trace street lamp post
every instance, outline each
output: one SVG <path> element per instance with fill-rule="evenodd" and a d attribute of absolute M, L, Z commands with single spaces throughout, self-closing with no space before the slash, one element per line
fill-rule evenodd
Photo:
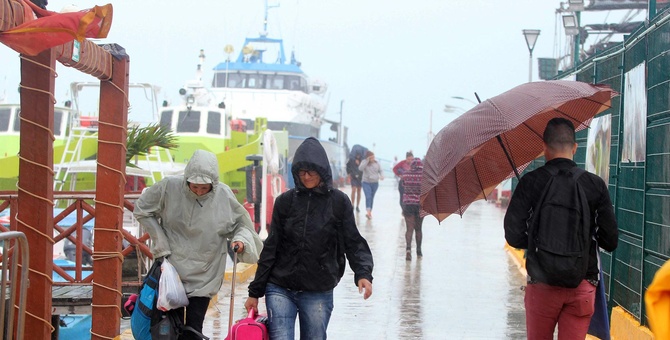
<path fill-rule="evenodd" d="M 528 82 L 532 82 L 532 55 L 534 47 L 536 43 L 537 39 L 540 34 L 540 30 L 534 29 L 525 29 L 522 31 L 526 41 L 529 52 L 530 57 L 529 58 L 529 78 Z"/>
<path fill-rule="evenodd" d="M 342 109 L 344 100 L 341 100 L 340 105 L 339 118 L 338 131 L 337 135 L 338 143 L 340 146 L 344 145 L 343 140 L 343 135 L 342 137 L 343 132 L 342 121 L 343 123 L 342 116 L 343 111 Z"/>
<path fill-rule="evenodd" d="M 432 128 L 433 112 L 431 109 L 429 119 L 429 130 L 427 140 L 427 148 L 429 148 L 432 141 L 434 137 L 434 134 Z"/>
<path fill-rule="evenodd" d="M 474 105 L 477 105 L 478 103 L 470 99 L 464 98 L 466 97 L 457 96 L 453 96 L 450 98 L 456 99 L 463 100 L 468 102 Z"/>
<path fill-rule="evenodd" d="M 568 9 L 563 11 L 573 12 L 569 14 L 565 14 L 562 16 L 564 29 L 566 34 L 573 37 L 573 56 L 572 67 L 576 69 L 580 60 L 580 42 L 581 38 L 580 20 L 581 13 L 584 9 L 584 0 L 568 0 Z"/>

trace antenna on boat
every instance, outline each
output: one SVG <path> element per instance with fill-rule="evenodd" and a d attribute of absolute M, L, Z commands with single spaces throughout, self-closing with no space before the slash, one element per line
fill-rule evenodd
<path fill-rule="evenodd" d="M 228 70 L 229 68 L 229 64 L 231 61 L 231 55 L 234 51 L 234 49 L 232 45 L 228 44 L 224 47 L 224 52 L 227 54 L 226 65 L 225 81 L 224 86 L 226 89 L 228 86 L 228 78 L 229 74 Z"/>
<path fill-rule="evenodd" d="M 268 15 L 269 9 L 273 8 L 277 8 L 280 7 L 280 3 L 278 2 L 274 5 L 270 5 L 268 4 L 268 0 L 265 0 L 265 9 L 263 26 L 263 30 L 260 34 L 261 36 L 266 37 L 268 36 L 268 31 L 267 27 L 268 23 Z"/>
<path fill-rule="evenodd" d="M 203 75 L 202 67 L 204 64 L 205 58 L 204 49 L 200 49 L 199 59 L 199 63 L 197 66 L 196 74 L 196 78 L 198 81 L 202 81 L 202 73 Z"/>

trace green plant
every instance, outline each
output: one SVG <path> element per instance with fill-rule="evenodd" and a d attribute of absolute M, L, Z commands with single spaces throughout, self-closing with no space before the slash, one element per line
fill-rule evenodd
<path fill-rule="evenodd" d="M 129 129 L 127 139 L 126 166 L 136 168 L 137 166 L 131 162 L 134 157 L 146 155 L 152 147 L 156 146 L 168 149 L 173 149 L 177 147 L 176 138 L 170 129 L 157 123 L 142 127 L 135 126 Z"/>

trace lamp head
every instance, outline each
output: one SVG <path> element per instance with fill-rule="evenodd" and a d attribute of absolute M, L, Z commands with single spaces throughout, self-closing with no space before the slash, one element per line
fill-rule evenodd
<path fill-rule="evenodd" d="M 579 34 L 579 25 L 578 20 L 575 14 L 571 13 L 572 14 L 566 14 L 562 16 L 563 24 L 565 31 L 566 35 L 570 35 L 573 36 Z"/>
<path fill-rule="evenodd" d="M 537 39 L 540 34 L 540 30 L 536 29 L 525 29 L 522 31 L 526 41 L 529 52 L 532 53 L 532 52 L 537 41 Z"/>

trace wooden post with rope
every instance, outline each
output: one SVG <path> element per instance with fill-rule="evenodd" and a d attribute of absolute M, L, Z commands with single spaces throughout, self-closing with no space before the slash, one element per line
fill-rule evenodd
<path fill-rule="evenodd" d="M 98 158 L 96 182 L 96 208 L 94 257 L 93 287 L 92 340 L 97 337 L 104 339 L 117 334 L 120 327 L 120 319 L 122 315 L 120 308 L 122 295 L 121 291 L 122 279 L 121 273 L 123 258 L 121 253 L 123 237 L 122 233 L 125 179 L 128 101 L 129 57 L 124 53 L 115 55 L 112 59 L 113 66 L 111 80 L 101 81 L 100 90 L 98 149 Z"/>
<path fill-rule="evenodd" d="M 51 321 L 52 312 L 53 220 L 53 127 L 54 118 L 55 60 L 103 80 L 101 87 L 100 113 L 101 121 L 108 123 L 100 127 L 99 134 L 103 141 L 98 142 L 99 157 L 103 159 L 98 167 L 96 200 L 100 201 L 96 221 L 106 221 L 99 226 L 97 222 L 95 228 L 100 231 L 96 237 L 94 256 L 96 260 L 93 282 L 93 326 L 91 331 L 93 339 L 112 339 L 119 334 L 120 325 L 121 277 L 121 257 L 123 202 L 123 174 L 125 170 L 125 151 L 128 104 L 127 98 L 129 58 L 113 59 L 109 51 L 85 39 L 82 44 L 84 52 L 76 63 L 72 58 L 72 42 L 45 51 L 34 57 L 22 55 L 21 72 L 21 101 L 22 113 L 19 171 L 19 201 L 17 230 L 24 232 L 32 249 L 40 249 L 31 253 L 28 299 L 24 333 L 26 339 L 48 339 L 58 334 Z M 117 257 L 111 261 L 106 257 Z"/>
<path fill-rule="evenodd" d="M 21 56 L 21 92 L 20 96 L 21 112 L 21 124 L 19 165 L 17 230 L 25 234 L 31 250 L 30 258 L 29 283 L 20 282 L 21 285 L 28 285 L 24 335 L 24 339 L 50 339 L 52 334 L 51 317 L 51 310 L 53 247 L 53 131 L 54 120 L 55 58 L 54 54 L 51 48 L 35 56 Z"/>
<path fill-rule="evenodd" d="M 24 339 L 48 339 L 58 335 L 51 323 L 52 308 L 53 229 L 53 152 L 54 98 L 56 73 L 55 68 L 56 61 L 102 80 L 100 99 L 100 121 L 98 149 L 99 162 L 96 193 L 97 211 L 94 256 L 92 339 L 112 339 L 119 334 L 120 320 L 122 246 L 123 196 L 125 167 L 127 115 L 128 111 L 128 81 L 129 57 L 117 45 L 101 47 L 88 40 L 79 38 L 77 42 L 71 41 L 45 50 L 35 56 L 21 55 L 21 110 L 17 229 L 25 234 L 31 249 L 29 283 L 20 281 L 21 285 L 29 285 L 24 332 Z M 26 2 L 0 2 L 0 31 L 9 30 L 25 22 L 24 13 Z M 96 15 L 108 16 L 108 20 L 102 22 L 101 32 L 109 29 L 111 22 L 111 4 L 102 8 L 97 8 Z M 116 57 L 122 54 L 122 58 L 113 58 L 111 51 L 117 50 Z M 24 39 L 28 44 L 33 39 Z"/>

